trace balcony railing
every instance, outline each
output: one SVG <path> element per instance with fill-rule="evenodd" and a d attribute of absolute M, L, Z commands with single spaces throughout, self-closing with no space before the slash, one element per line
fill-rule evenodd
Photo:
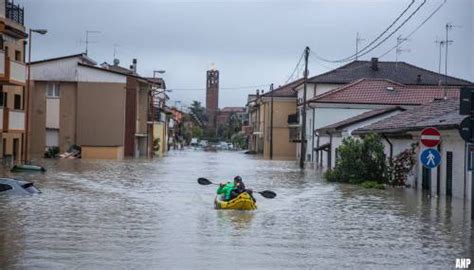
<path fill-rule="evenodd" d="M 25 113 L 22 111 L 17 111 L 11 110 L 9 113 L 9 130 L 14 130 L 21 131 L 25 130 Z"/>
<path fill-rule="evenodd" d="M 3 132 L 7 132 L 10 130 L 23 131 L 25 128 L 25 113 L 22 111 L 18 111 L 5 108 L 0 108 L 0 115 L 3 117 L 0 117 L 0 126 L 3 130 Z"/>
<path fill-rule="evenodd" d="M 6 62 L 5 55 L 4 51 L 0 51 L 0 78 L 4 77 L 5 75 L 5 70 L 6 66 L 5 68 Z"/>
<path fill-rule="evenodd" d="M 0 81 L 2 84 L 11 85 L 24 86 L 26 83 L 26 66 L 24 63 L 15 61 L 6 56 L 4 51 L 0 49 Z"/>
<path fill-rule="evenodd" d="M 19 4 L 15 4 L 14 1 L 11 1 L 11 2 L 7 0 L 5 3 L 6 18 L 7 18 L 21 25 L 24 25 L 24 8 L 19 6 Z"/>

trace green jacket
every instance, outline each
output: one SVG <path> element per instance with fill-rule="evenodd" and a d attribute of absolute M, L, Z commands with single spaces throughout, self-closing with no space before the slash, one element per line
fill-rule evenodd
<path fill-rule="evenodd" d="M 233 182 L 228 182 L 228 183 L 222 186 L 218 186 L 220 187 L 217 190 L 217 195 L 224 194 L 224 199 L 226 200 L 230 200 L 232 191 L 235 189 L 235 186 Z"/>

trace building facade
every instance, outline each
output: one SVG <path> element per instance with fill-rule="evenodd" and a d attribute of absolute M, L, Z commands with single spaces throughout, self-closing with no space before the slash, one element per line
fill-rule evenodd
<path fill-rule="evenodd" d="M 372 58 L 371 61 L 363 61 L 357 60 L 325 73 L 309 78 L 307 82 L 307 87 L 306 100 L 308 101 L 324 95 L 329 92 L 362 79 L 375 80 L 384 79 L 407 86 L 414 86 L 439 87 L 439 92 L 443 95 L 444 87 L 449 86 L 460 87 L 458 86 L 470 85 L 469 81 L 456 78 L 449 76 L 446 78 L 441 74 L 403 62 L 398 62 L 380 61 L 376 58 Z M 315 105 L 311 106 L 307 106 L 306 115 L 306 124 L 305 137 L 307 141 L 305 149 L 305 161 L 311 162 L 315 162 L 315 156 L 314 147 L 317 147 L 315 142 L 317 138 L 315 131 L 317 129 L 377 108 L 373 106 L 364 107 L 365 105 L 352 106 L 352 110 L 347 110 L 343 113 L 338 109 L 331 108 L 333 104 L 325 104 L 327 114 L 323 116 L 318 115 L 314 109 Z M 301 112 L 303 101 L 303 85 L 301 84 L 296 87 L 298 94 L 297 98 L 298 102 L 298 122 L 300 126 L 302 122 Z M 297 152 L 297 158 L 301 156 L 299 143 L 298 141 Z M 347 106 L 347 104 L 343 104 L 339 107 Z"/>
<path fill-rule="evenodd" d="M 472 175 L 467 166 L 468 156 L 468 145 L 461 137 L 458 129 L 465 116 L 459 114 L 459 98 L 437 100 L 403 112 L 353 131 L 353 135 L 361 135 L 369 133 L 376 133 L 384 136 L 385 154 L 390 159 L 416 144 L 415 153 L 417 161 L 408 180 L 408 185 L 418 189 L 425 190 L 432 195 L 451 197 L 468 200 L 473 198 L 471 193 Z M 426 169 L 419 160 L 419 156 L 425 148 L 420 142 L 421 131 L 428 127 L 436 127 L 441 133 L 441 143 L 436 147 L 441 155 L 441 162 L 437 169 Z"/>
<path fill-rule="evenodd" d="M 0 3 L 0 127 L 1 131 L 0 146 L 0 151 L 2 158 L 17 161 L 21 160 L 25 157 L 24 148 L 26 138 L 25 129 L 26 77 L 25 54 L 26 40 L 27 36 L 24 24 L 24 10 L 18 5 L 8 0 L 1 0 Z"/>
<path fill-rule="evenodd" d="M 152 148 L 151 136 L 152 126 L 148 121 L 149 95 L 151 88 L 146 79 L 132 73 L 128 74 L 97 66 L 95 61 L 83 54 L 44 60 L 31 63 L 32 91 L 32 101 L 30 105 L 31 131 L 29 148 L 32 156 L 42 156 L 46 149 L 57 146 L 61 152 L 67 151 L 72 145 L 82 146 L 82 158 L 99 159 L 121 159 L 126 156 L 148 156 Z"/>
<path fill-rule="evenodd" d="M 264 94 L 251 95 L 247 104 L 248 116 L 248 124 L 250 131 L 250 135 L 248 138 L 249 151 L 254 151 L 258 154 L 262 154 L 264 158 L 268 159 L 270 158 L 275 159 L 294 160 L 296 156 L 296 145 L 294 141 L 295 137 L 291 120 L 295 113 L 296 109 L 296 92 L 293 88 L 302 81 L 298 80 L 279 87 Z"/>

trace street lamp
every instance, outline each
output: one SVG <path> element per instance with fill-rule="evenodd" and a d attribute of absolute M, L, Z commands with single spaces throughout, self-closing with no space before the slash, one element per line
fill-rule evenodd
<path fill-rule="evenodd" d="M 25 93 L 26 95 L 26 103 L 25 130 L 25 134 L 24 157 L 24 161 L 28 163 L 28 154 L 29 132 L 29 105 L 30 95 L 31 73 L 31 57 L 32 39 L 32 35 L 33 33 L 37 33 L 41 35 L 43 35 L 47 34 L 48 30 L 44 29 L 29 29 L 28 41 L 29 45 L 28 52 L 28 60 L 27 71 L 28 73 L 26 89 Z"/>

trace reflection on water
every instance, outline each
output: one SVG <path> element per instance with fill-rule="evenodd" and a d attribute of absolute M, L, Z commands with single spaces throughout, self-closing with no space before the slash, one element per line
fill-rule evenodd
<path fill-rule="evenodd" d="M 0 268 L 94 269 L 158 269 L 180 268 L 193 269 L 214 269 L 228 266 L 254 268 L 412 268 L 453 268 L 455 258 L 472 256 L 474 246 L 468 205 L 462 201 L 428 197 L 413 190 L 396 189 L 382 190 L 368 190 L 350 185 L 331 184 L 323 181 L 320 174 L 311 170 L 300 171 L 295 162 L 267 161 L 239 153 L 227 152 L 212 153 L 190 150 L 171 152 L 168 156 L 154 160 L 96 161 L 74 160 L 42 161 L 50 169 L 44 174 L 23 174 L 19 176 L 32 181 L 44 192 L 40 195 L 23 197 L 0 197 Z M 241 175 L 249 188 L 256 190 L 272 189 L 279 194 L 274 200 L 266 199 L 256 194 L 259 209 L 252 212 L 213 210 L 216 186 L 201 186 L 196 183 L 197 177 L 204 176 L 216 182 L 232 180 L 235 175 Z"/>

